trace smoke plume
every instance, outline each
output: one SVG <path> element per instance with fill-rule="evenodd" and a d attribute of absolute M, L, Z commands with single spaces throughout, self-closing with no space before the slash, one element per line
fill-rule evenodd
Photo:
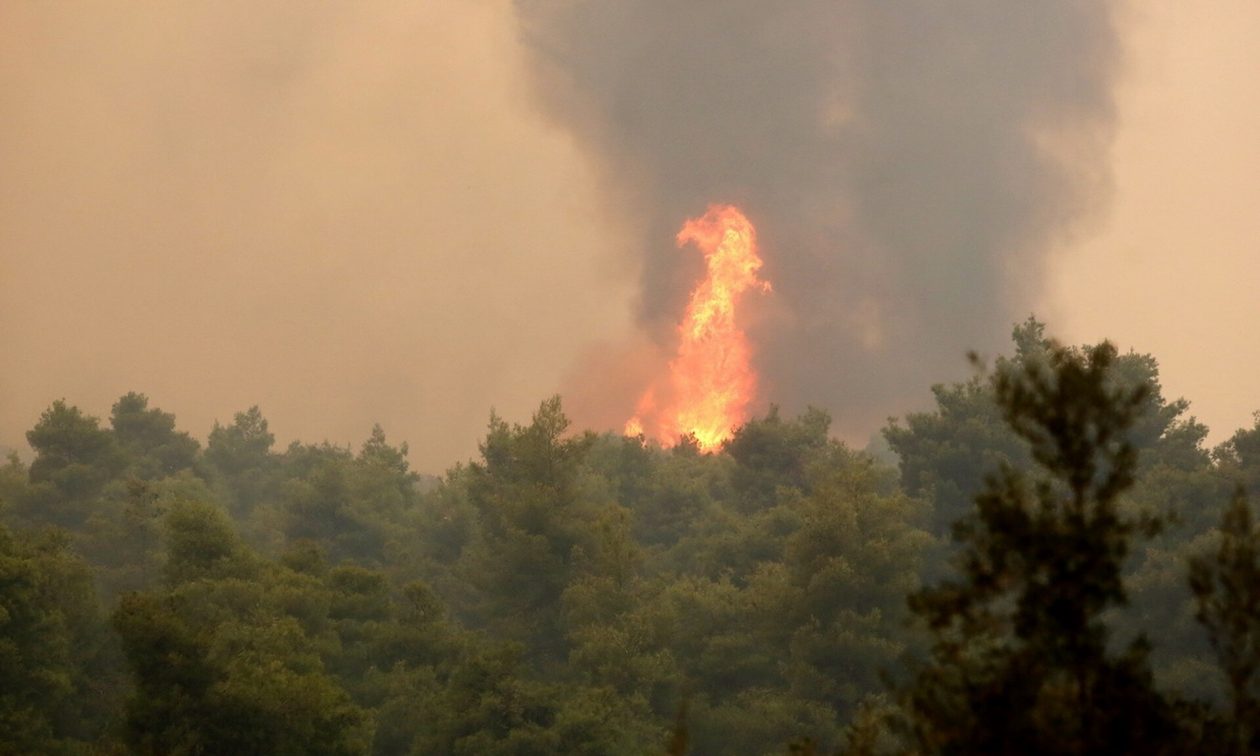
<path fill-rule="evenodd" d="M 599 164 L 608 201 L 636 213 L 643 231 L 639 318 L 642 331 L 664 341 L 696 276 L 695 262 L 673 248 L 672 229 L 713 201 L 742 206 L 759 229 L 768 277 L 777 291 L 754 331 L 767 398 L 793 410 L 813 403 L 835 411 L 841 432 L 861 437 L 889 415 L 921 401 L 925 386 L 959 375 L 965 351 L 1001 349 L 1011 326 L 1036 304 L 1046 252 L 1106 202 L 1106 153 L 1113 125 L 1112 90 L 1120 52 L 1115 8 L 1107 2 L 1014 3 L 998 0 L 941 3 L 922 0 L 806 0 L 790 3 L 732 0 L 677 3 L 620 1 L 518 0 L 517 7 L 539 94 L 549 115 L 569 128 Z"/>

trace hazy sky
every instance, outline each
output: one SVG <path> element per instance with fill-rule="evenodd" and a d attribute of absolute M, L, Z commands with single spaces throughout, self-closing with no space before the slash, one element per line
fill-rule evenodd
<path fill-rule="evenodd" d="M 263 2 L 64 4 L 13 2 L 0 5 L 0 442 L 15 447 L 44 407 L 60 396 L 102 417 L 125 390 L 142 390 L 196 435 L 258 403 L 280 438 L 359 443 L 377 421 L 394 440 L 409 440 L 416 467 L 434 472 L 472 454 L 492 406 L 508 419 L 524 421 L 540 399 L 563 388 L 589 407 L 627 374 L 591 375 L 602 354 L 627 350 L 669 303 L 641 286 L 653 262 L 645 247 L 677 254 L 659 229 L 683 218 L 660 218 L 641 194 L 650 167 L 609 159 L 617 132 L 582 127 L 583 113 L 543 103 L 537 59 L 523 44 L 514 6 L 506 0 L 331 4 Z M 1053 254 L 1011 308 L 1042 313 L 1054 332 L 1074 341 L 1106 336 L 1160 358 L 1166 391 L 1186 397 L 1219 439 L 1260 409 L 1260 343 L 1250 327 L 1260 319 L 1260 215 L 1254 208 L 1260 177 L 1259 5 L 1252 0 L 1155 1 L 1118 14 L 1119 62 L 1105 80 L 1116 100 L 1109 151 L 1111 189 L 1088 194 L 1098 205 L 1047 238 Z M 786 405 L 837 402 L 786 376 Z M 841 434 L 863 438 L 871 421 L 832 405 Z M 846 328 L 869 328 L 858 309 L 845 311 Z M 770 220 L 769 241 L 794 239 Z M 954 367 L 937 381 L 965 374 L 961 351 Z M 911 407 L 879 406 L 879 417 Z M 865 356 L 845 360 L 860 374 Z M 772 272 L 776 249 L 762 251 Z"/>
<path fill-rule="evenodd" d="M 1119 344 L 1154 354 L 1159 360 L 1166 394 L 1190 399 L 1192 412 L 1212 429 L 1211 441 L 1225 440 L 1236 428 L 1252 426 L 1252 413 L 1260 409 L 1260 117 L 1260 45 L 1260 4 L 1250 0 L 1215 0 L 1193 3 L 1162 0 L 1140 3 L 1128 15 L 1128 60 L 1119 91 L 1119 124 L 1113 150 L 1114 200 L 1093 234 L 1064 245 L 1051 267 L 1045 312 L 1059 334 L 1076 342 L 1109 337 Z"/>
<path fill-rule="evenodd" d="M 556 388 L 573 355 L 586 343 L 626 329 L 631 282 L 617 224 L 597 213 L 591 173 L 564 133 L 535 116 L 521 72 L 513 22 L 506 4 L 466 0 L 384 3 L 216 2 L 198 3 L 4 3 L 0 9 L 0 166 L 0 351 L 7 365 L 0 379 L 0 443 L 14 444 L 50 401 L 62 396 L 101 416 L 125 390 L 142 390 L 197 436 L 256 402 L 282 440 L 360 442 L 379 421 L 393 440 L 409 440 L 417 467 L 437 471 L 474 452 L 493 405 L 507 418 L 521 419 Z"/>

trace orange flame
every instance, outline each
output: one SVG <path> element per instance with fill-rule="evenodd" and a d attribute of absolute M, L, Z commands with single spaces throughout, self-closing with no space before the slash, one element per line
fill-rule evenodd
<path fill-rule="evenodd" d="M 706 258 L 707 276 L 692 292 L 679 331 L 678 355 L 669 363 L 668 381 L 659 380 L 645 391 L 624 431 L 628 435 L 646 435 L 668 445 L 683 435 L 692 434 L 703 451 L 715 450 L 747 416 L 747 408 L 756 393 L 757 376 L 751 366 L 751 351 L 745 334 L 736 321 L 736 304 L 742 293 L 751 288 L 769 291 L 771 286 L 756 275 L 763 264 L 756 247 L 755 228 L 739 209 L 728 205 L 712 205 L 703 217 L 687 220 L 675 239 L 680 247 L 689 242 L 695 244 Z"/>

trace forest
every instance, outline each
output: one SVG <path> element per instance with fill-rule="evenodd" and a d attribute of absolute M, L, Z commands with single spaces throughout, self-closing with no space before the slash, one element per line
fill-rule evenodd
<path fill-rule="evenodd" d="M 101 419 L 57 398 L 27 433 L 31 455 L 10 454 L 0 477 L 0 753 L 187 754 L 911 754 L 1260 753 L 1260 539 L 1250 507 L 1260 493 L 1260 418 L 1213 448 L 1184 400 L 1164 396 L 1155 357 L 1099 344 L 1062 347 L 1033 319 L 1015 326 L 1009 354 L 975 366 L 971 380 L 933 387 L 934 407 L 889 421 L 879 441 L 859 450 L 833 439 L 829 414 L 816 408 L 788 418 L 775 407 L 746 423 L 714 454 L 683 438 L 674 446 L 571 427 L 558 396 L 542 401 L 528 425 L 491 416 L 476 458 L 433 478 L 411 470 L 406 447 L 375 426 L 358 447 L 295 442 L 280 449 L 262 410 L 249 407 L 198 441 L 140 392 L 123 395 Z"/>

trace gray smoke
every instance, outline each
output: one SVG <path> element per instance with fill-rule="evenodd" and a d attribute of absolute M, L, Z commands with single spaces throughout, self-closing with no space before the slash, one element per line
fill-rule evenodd
<path fill-rule="evenodd" d="M 1107 200 L 1106 160 L 1113 119 L 1112 89 L 1120 52 L 1114 7 L 1100 0 L 1017 2 L 1006 0 L 799 0 L 774 4 L 763 0 L 518 0 L 518 12 L 546 111 L 567 126 L 600 163 L 610 200 L 635 208 L 646 229 L 640 316 L 645 331 L 659 336 L 676 317 L 699 268 L 671 244 L 678 225 L 713 201 L 739 203 L 757 224 L 775 298 L 754 331 L 766 396 L 792 410 L 809 403 L 833 409 L 842 432 L 866 434 L 890 414 L 922 402 L 929 384 L 961 375 L 966 351 L 1002 349 L 1012 326 L 1035 306 L 1044 254 Z"/>

